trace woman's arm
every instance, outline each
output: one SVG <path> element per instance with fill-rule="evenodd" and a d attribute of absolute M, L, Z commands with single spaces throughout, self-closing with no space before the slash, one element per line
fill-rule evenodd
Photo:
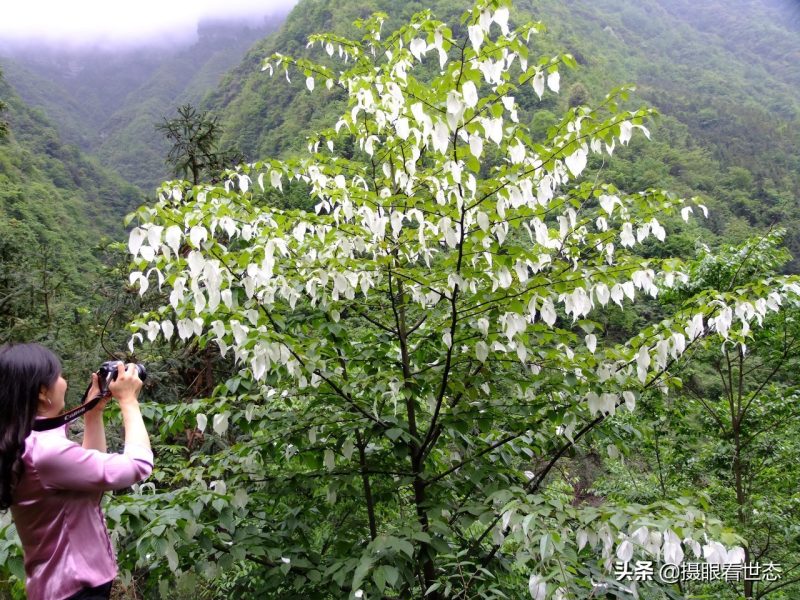
<path fill-rule="evenodd" d="M 144 479 L 151 473 L 153 465 L 153 456 L 150 450 L 136 445 L 126 446 L 124 454 L 106 453 L 95 450 L 88 450 L 66 438 L 50 436 L 45 443 L 38 443 L 34 451 L 34 466 L 45 489 L 53 489 L 83 491 L 104 491 L 124 488 Z"/>
<path fill-rule="evenodd" d="M 102 412 L 96 415 L 91 415 L 91 412 L 87 412 L 84 418 L 84 431 L 82 447 L 86 449 L 93 449 L 102 452 L 107 452 L 107 446 Z"/>
<path fill-rule="evenodd" d="M 102 429 L 102 412 L 98 410 L 99 421 L 92 417 L 87 421 L 83 447 L 65 438 L 50 440 L 47 445 L 42 447 L 34 462 L 45 488 L 94 491 L 124 488 L 144 479 L 152 472 L 153 458 L 148 434 L 139 409 L 138 396 L 142 383 L 138 376 L 135 365 L 131 364 L 126 372 L 120 364 L 116 381 L 110 383 L 109 388 L 114 397 L 119 401 L 125 429 L 125 448 L 123 454 L 111 454 L 85 447 L 87 443 L 98 442 L 100 433 L 96 428 Z M 102 436 L 105 446 L 105 435 L 103 431 Z"/>
<path fill-rule="evenodd" d="M 103 411 L 108 402 L 109 398 L 103 398 L 96 407 L 84 414 L 84 430 L 82 446 L 86 449 L 93 449 L 103 452 L 107 452 L 107 446 L 104 426 Z M 93 372 L 91 385 L 87 395 L 87 399 L 91 399 L 99 395 L 100 391 L 97 374 Z"/>

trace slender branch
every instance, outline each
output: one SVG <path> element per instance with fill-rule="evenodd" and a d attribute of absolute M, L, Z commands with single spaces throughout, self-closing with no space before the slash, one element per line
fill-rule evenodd
<path fill-rule="evenodd" d="M 368 412 L 356 403 L 354 399 L 337 384 L 320 370 L 317 369 L 312 372 L 317 375 L 337 393 L 341 397 L 346 401 L 358 412 L 371 421 L 382 427 L 386 427 L 386 425 L 382 420 Z M 298 362 L 305 368 L 307 368 L 305 362 L 299 354 L 289 345 L 285 341 L 281 340 L 281 342 Z M 259 306 L 276 331 L 280 331 L 279 327 L 272 316 L 261 303 Z"/>
<path fill-rule="evenodd" d="M 397 331 L 383 324 L 369 316 L 368 314 L 360 310 L 354 305 L 349 307 L 357 314 L 366 320 L 380 329 L 384 331 L 393 335 L 396 335 Z"/>
<path fill-rule="evenodd" d="M 790 354 L 790 352 L 794 349 L 797 338 L 793 338 L 791 342 L 788 346 L 785 343 L 783 354 L 772 370 L 764 379 L 755 391 L 752 392 L 749 399 L 741 411 L 743 416 L 749 408 L 752 403 L 755 399 L 780 370 L 784 366 L 784 362 Z"/>
<path fill-rule="evenodd" d="M 509 435 L 501 439 L 475 454 L 468 457 L 462 460 L 458 463 L 450 468 L 426 480 L 426 486 L 435 483 L 473 461 L 493 451 L 503 445 L 518 438 L 528 432 L 524 431 L 518 433 Z"/>
<path fill-rule="evenodd" d="M 602 414 L 587 424 L 555 453 L 541 472 L 525 486 L 524 493 L 529 494 L 538 490 L 544 480 L 560 459 L 585 435 L 605 420 L 607 415 Z M 471 545 L 468 554 L 475 552 L 483 541 L 502 518 L 502 513 L 495 516 L 476 540 Z M 670 361 L 643 386 L 643 391 L 655 385 L 661 378 L 678 360 L 677 358 Z M 502 542 L 494 545 L 490 551 L 481 562 L 484 567 L 491 561 L 502 546 Z M 700 337 L 688 343 L 687 350 L 693 346 Z M 615 404 L 618 408 L 624 402 L 621 400 Z"/>
<path fill-rule="evenodd" d="M 683 388 L 691 393 L 703 406 L 711 417 L 712 417 L 722 431 L 727 431 L 727 428 L 725 424 L 715 411 L 702 396 L 698 390 L 695 390 L 694 386 L 691 382 Z"/>
<path fill-rule="evenodd" d="M 760 598 L 779 589 L 784 587 L 795 583 L 800 582 L 800 576 L 789 579 L 781 579 L 780 583 L 776 583 L 775 585 L 768 586 L 763 590 L 758 593 L 757 597 Z M 797 563 L 787 570 L 784 570 L 783 575 L 791 572 L 800 567 L 800 563 Z"/>

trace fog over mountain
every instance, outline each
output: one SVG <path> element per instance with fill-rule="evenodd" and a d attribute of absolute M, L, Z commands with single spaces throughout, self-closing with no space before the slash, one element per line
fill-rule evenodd
<path fill-rule="evenodd" d="M 6 53 L 32 46 L 48 46 L 60 49 L 95 47 L 108 49 L 121 47 L 184 44 L 189 44 L 197 41 L 197 24 L 207 19 L 247 23 L 258 28 L 266 16 L 286 14 L 298 0 L 172 0 L 168 2 L 145 0 L 135 3 L 116 3 L 97 0 L 83 0 L 76 2 L 60 2 L 56 0 L 32 0 L 28 2 L 13 4 L 3 10 L 3 17 L 0 21 L 0 49 Z"/>
<path fill-rule="evenodd" d="M 204 0 L 189 6 L 184 2 L 166 3 L 163 10 L 147 1 L 133 8 L 114 5 L 96 5 L 92 2 L 73 3 L 74 9 L 66 11 L 63 6 L 37 0 L 26 8 L 16 6 L 0 24 L 0 72 L 27 104 L 43 110 L 64 140 L 99 158 L 101 162 L 145 190 L 151 190 L 171 174 L 163 161 L 169 147 L 154 125 L 174 113 L 177 106 L 187 103 L 200 104 L 205 95 L 216 87 L 225 73 L 239 63 L 252 44 L 268 35 L 284 21 L 295 0 L 264 1 L 234 0 L 223 5 L 219 0 Z M 37 10 L 47 18 L 34 19 Z"/>

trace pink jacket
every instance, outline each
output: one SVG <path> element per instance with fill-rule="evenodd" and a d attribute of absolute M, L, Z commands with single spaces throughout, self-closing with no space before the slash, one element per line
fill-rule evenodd
<path fill-rule="evenodd" d="M 15 491 L 15 501 L 11 508 L 14 521 L 23 546 L 28 600 L 63 600 L 84 588 L 101 585 L 115 578 L 117 571 L 116 560 L 99 503 L 104 491 L 124 488 L 144 479 L 152 472 L 154 455 L 148 448 L 127 444 L 122 455 L 86 449 L 66 437 L 66 425 L 55 429 L 39 432 L 34 431 L 27 437 L 23 457 L 25 472 Z"/>

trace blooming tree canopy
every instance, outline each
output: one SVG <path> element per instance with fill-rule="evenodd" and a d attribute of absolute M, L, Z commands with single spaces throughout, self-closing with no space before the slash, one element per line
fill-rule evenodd
<path fill-rule="evenodd" d="M 160 498 L 179 511 L 182 498 L 205 498 L 194 508 L 195 527 L 165 552 L 173 572 L 220 560 L 229 552 L 265 571 L 265 585 L 355 597 L 485 597 L 582 598 L 595 586 L 636 594 L 657 582 L 616 582 L 613 562 L 649 558 L 677 564 L 691 556 L 719 562 L 740 560 L 732 538 L 684 499 L 644 507 L 577 504 L 555 469 L 588 437 L 612 438 L 618 411 L 634 411 L 642 393 L 666 393 L 674 382 L 669 370 L 696 343 L 745 344 L 749 330 L 800 288 L 790 277 L 695 295 L 675 313 L 621 343 L 608 340 L 598 317 L 612 309 L 631 310 L 688 277 L 679 258 L 642 258 L 640 246 L 664 241 L 670 216 L 699 217 L 706 208 L 658 189 L 630 192 L 602 182 L 596 170 L 585 176 L 593 157 L 610 157 L 634 135 L 650 136 L 645 124 L 655 111 L 622 109 L 631 88 L 614 89 L 599 105 L 570 108 L 545 139 L 532 139 L 517 99 L 559 93 L 561 69 L 575 65 L 571 55 L 532 56 L 541 23 L 512 26 L 510 1 L 481 0 L 452 28 L 425 10 L 400 29 L 384 35 L 380 13 L 362 22 L 362 40 L 315 34 L 308 44 L 322 53 L 323 63 L 275 54 L 264 61 L 265 73 L 304 77 L 309 93 L 347 94 L 347 108 L 336 123 L 309 140 L 306 157 L 257 161 L 230 172 L 220 185 L 165 184 L 158 204 L 140 208 L 128 244 L 134 260 L 130 280 L 144 295 L 151 286 L 167 291 L 169 302 L 135 322 L 132 343 L 177 338 L 218 346 L 222 355 L 234 358 L 240 374 L 186 411 L 164 409 L 164 419 L 183 419 L 221 439 L 216 455 L 198 457 L 180 489 Z M 314 212 L 279 208 L 267 200 L 290 185 L 306 186 L 315 204 Z M 216 514 L 225 515 L 222 528 L 212 525 Z"/>

